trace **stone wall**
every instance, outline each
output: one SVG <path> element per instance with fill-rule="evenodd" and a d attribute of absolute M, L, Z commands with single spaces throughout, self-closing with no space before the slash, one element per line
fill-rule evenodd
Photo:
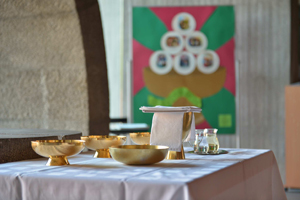
<path fill-rule="evenodd" d="M 1 0 L 0 6 L 0 128 L 31 128 L 81 130 L 84 135 L 91 134 L 108 134 L 108 93 L 106 64 L 101 21 L 98 3 L 94 0 L 81 1 L 67 0 L 29 0 L 25 1 L 19 0 Z"/>

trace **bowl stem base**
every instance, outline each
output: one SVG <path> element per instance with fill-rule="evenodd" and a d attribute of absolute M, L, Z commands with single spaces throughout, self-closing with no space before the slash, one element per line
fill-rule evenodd
<path fill-rule="evenodd" d="M 166 159 L 172 160 L 175 159 L 185 159 L 185 155 L 183 147 L 183 145 L 181 146 L 181 150 L 180 152 L 174 151 L 168 151 L 168 155 L 167 153 Z"/>
<path fill-rule="evenodd" d="M 66 165 L 70 165 L 68 160 L 66 156 L 50 156 L 46 165 L 49 166 L 57 166 Z"/>
<path fill-rule="evenodd" d="M 94 155 L 94 158 L 112 158 L 109 152 L 109 149 L 97 149 Z"/>

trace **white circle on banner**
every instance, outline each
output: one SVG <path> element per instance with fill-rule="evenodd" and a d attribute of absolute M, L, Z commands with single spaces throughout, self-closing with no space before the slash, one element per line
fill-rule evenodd
<path fill-rule="evenodd" d="M 171 54 L 176 54 L 183 50 L 184 45 L 184 41 L 182 36 L 179 33 L 175 32 L 171 31 L 173 32 L 168 32 L 163 35 L 161 39 L 161 45 L 162 49 L 166 51 Z"/>
<path fill-rule="evenodd" d="M 175 57 L 174 62 L 174 70 L 179 74 L 183 75 L 187 75 L 193 72 L 194 71 L 196 67 L 195 62 L 195 58 L 193 54 L 189 52 L 183 52 L 181 53 Z"/>
<path fill-rule="evenodd" d="M 185 39 L 185 45 L 187 50 L 192 53 L 197 54 L 198 54 L 207 48 L 208 45 L 208 41 L 206 36 L 201 32 L 192 32 L 191 34 L 187 35 L 187 37 Z"/>
<path fill-rule="evenodd" d="M 211 50 L 206 50 L 199 54 L 197 58 L 197 66 L 200 72 L 201 71 L 202 73 L 209 74 L 213 73 L 219 68 L 220 62 L 220 61 L 219 57 L 216 52 L 215 52 Z"/>
<path fill-rule="evenodd" d="M 172 20 L 172 26 L 173 30 L 177 31 L 178 32 L 183 35 L 186 35 L 194 31 L 196 27 L 196 22 L 194 18 L 191 14 L 184 12 L 177 14 Z"/>
<path fill-rule="evenodd" d="M 173 64 L 171 55 L 167 52 L 163 51 L 157 51 L 153 53 L 150 58 L 150 62 L 149 62 L 151 70 L 155 73 L 161 75 L 169 73 L 172 69 L 172 64 Z"/>

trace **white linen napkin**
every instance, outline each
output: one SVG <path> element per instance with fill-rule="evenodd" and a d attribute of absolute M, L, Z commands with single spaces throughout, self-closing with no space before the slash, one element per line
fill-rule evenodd
<path fill-rule="evenodd" d="M 152 124 L 151 134 L 150 139 L 150 144 L 157 145 L 164 145 L 169 146 L 170 150 L 175 151 L 181 151 L 182 138 L 183 116 L 184 112 L 195 112 L 200 113 L 201 109 L 197 107 L 193 106 L 175 107 L 169 107 L 163 106 L 149 107 L 143 106 L 139 109 L 146 113 L 154 112 L 155 113 L 153 117 Z M 193 114 L 191 128 L 189 134 L 185 141 L 191 141 L 195 140 L 195 119 Z"/>
<path fill-rule="evenodd" d="M 143 106 L 139 108 L 141 110 L 145 113 L 163 112 L 189 112 L 200 113 L 202 109 L 199 108 L 195 106 L 191 106 L 175 107 L 159 106 L 151 107 Z"/>
<path fill-rule="evenodd" d="M 154 113 L 150 138 L 150 144 L 153 145 L 163 145 L 168 146 L 170 151 L 176 151 L 180 152 L 181 150 L 182 139 L 183 117 L 184 113 L 182 112 L 156 112 L 158 113 Z"/>

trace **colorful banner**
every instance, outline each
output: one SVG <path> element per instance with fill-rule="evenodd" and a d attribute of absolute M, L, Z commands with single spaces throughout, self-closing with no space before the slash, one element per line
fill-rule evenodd
<path fill-rule="evenodd" d="M 215 128 L 219 129 L 218 133 L 222 133 L 231 134 L 235 133 L 235 90 L 236 86 L 235 79 L 234 53 L 235 43 L 234 37 L 235 29 L 235 23 L 234 10 L 233 6 L 197 6 L 193 7 L 133 7 L 133 83 L 133 115 L 135 123 L 146 123 L 151 127 L 152 118 L 153 114 L 143 113 L 138 108 L 142 106 L 154 106 L 158 105 L 169 106 L 189 106 L 193 105 L 202 108 L 202 114 L 195 114 L 196 122 L 196 128 Z"/>

